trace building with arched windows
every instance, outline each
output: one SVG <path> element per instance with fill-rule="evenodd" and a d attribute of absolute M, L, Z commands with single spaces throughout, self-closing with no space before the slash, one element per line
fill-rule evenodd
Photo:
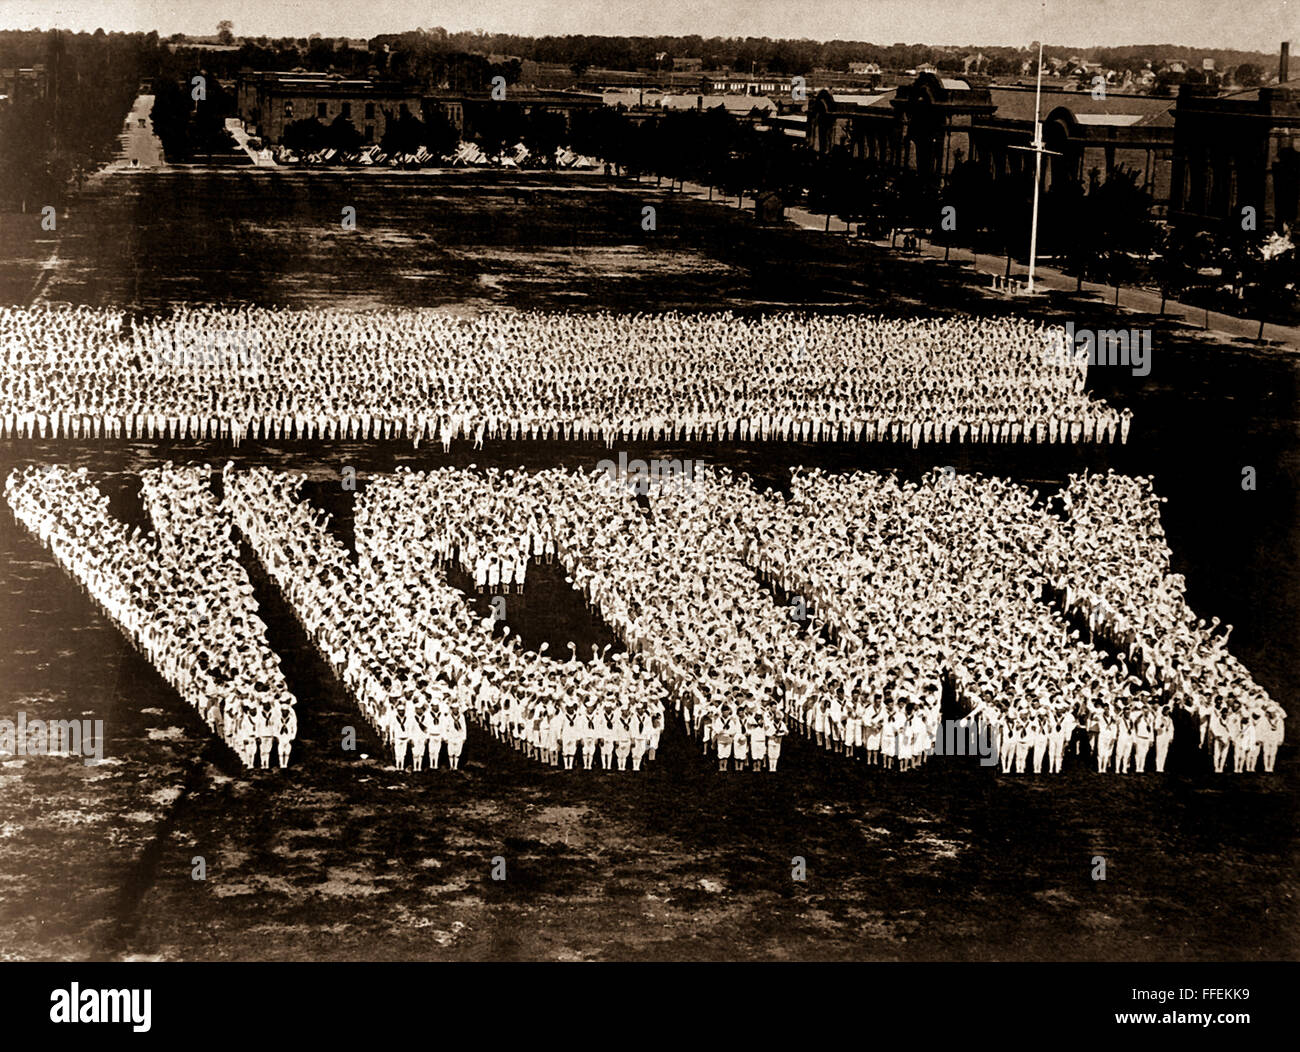
<path fill-rule="evenodd" d="M 1166 205 L 1170 195 L 1174 131 L 1173 99 L 1148 95 L 1066 90 L 1044 87 L 1040 104 L 1044 144 L 1052 154 L 1045 159 L 1042 176 L 1044 190 L 1068 181 L 1086 187 L 1094 170 L 1101 181 L 1117 166 L 1136 171 L 1138 185 L 1147 187 L 1156 205 Z M 972 135 L 971 159 L 983 166 L 995 180 L 1033 169 L 1034 154 L 1023 149 L 1033 138 L 1035 91 L 1034 87 L 1000 86 L 989 89 L 995 112 L 979 121 Z"/>
<path fill-rule="evenodd" d="M 810 149 L 823 154 L 844 153 L 891 167 L 916 171 L 931 182 L 942 183 L 959 160 L 966 158 L 986 169 L 991 178 L 1018 177 L 1033 166 L 1033 154 L 1025 150 L 1034 137 L 1035 87 L 994 85 L 981 78 L 922 73 L 911 83 L 870 95 L 845 95 L 822 90 L 809 102 L 808 121 Z M 1094 168 L 1102 180 L 1117 166 L 1133 168 L 1158 204 L 1169 200 L 1174 136 L 1173 99 L 1141 95 L 1093 93 L 1050 86 L 1042 89 L 1040 105 L 1045 143 L 1054 153 L 1043 173 L 1044 188 L 1066 179 L 1086 186 Z"/>
<path fill-rule="evenodd" d="M 834 92 L 826 88 L 816 93 L 808 104 L 807 139 L 810 149 L 825 156 L 845 150 L 857 158 L 876 158 L 889 165 L 897 164 L 898 152 L 896 118 L 891 106 L 895 89 L 889 89 L 867 94 Z"/>
<path fill-rule="evenodd" d="M 955 162 L 954 157 L 971 156 L 977 132 L 995 113 L 997 106 L 986 83 L 973 78 L 946 77 L 933 72 L 923 72 L 910 84 L 899 87 L 891 103 L 899 124 L 900 159 L 902 166 L 915 171 L 927 181 L 941 182 Z"/>

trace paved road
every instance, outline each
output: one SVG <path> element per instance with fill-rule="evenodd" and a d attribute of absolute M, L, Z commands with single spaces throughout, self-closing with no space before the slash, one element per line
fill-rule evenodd
<path fill-rule="evenodd" d="M 1240 318 L 1168 299 L 1164 302 L 1164 313 L 1193 327 L 1202 327 L 1230 337 L 1254 340 L 1259 332 L 1259 319 Z M 1155 314 L 1161 312 L 1161 298 L 1158 292 L 1124 285 L 1119 292 L 1118 307 L 1142 313 Z M 973 261 L 977 272 L 982 275 L 1001 277 L 1006 271 L 1005 257 L 986 255 L 976 257 L 968 250 L 953 247 L 949 258 L 958 262 Z M 1041 288 L 1074 293 L 1078 285 L 1077 278 L 1041 264 L 1035 270 L 1035 281 Z M 1266 324 L 1264 328 L 1264 339 L 1300 349 L 1300 328 Z M 1108 303 L 1116 303 L 1115 287 L 1086 281 L 1082 285 L 1083 293 L 1094 295 Z M 921 241 L 919 252 L 931 258 L 944 258 L 944 247 Z M 1023 285 L 1027 274 L 1026 267 L 1013 263 L 1011 276 Z M 888 247 L 888 240 L 873 243 Z"/>
<path fill-rule="evenodd" d="M 150 114 L 154 103 L 154 95 L 148 94 L 137 97 L 125 122 L 123 134 L 120 138 L 121 150 L 117 158 L 105 168 L 104 172 L 138 169 L 155 169 L 167 167 L 161 143 L 153 130 Z"/>

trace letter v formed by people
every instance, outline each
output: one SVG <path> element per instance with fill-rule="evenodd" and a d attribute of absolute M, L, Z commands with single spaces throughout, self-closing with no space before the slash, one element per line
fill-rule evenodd
<path fill-rule="evenodd" d="M 269 647 L 248 577 L 231 536 L 232 520 L 209 486 L 207 471 L 197 468 L 155 468 L 141 474 L 141 499 L 155 529 L 143 537 L 109 512 L 109 501 L 85 473 L 53 465 L 36 471 L 12 473 L 6 485 L 6 496 L 16 518 L 45 542 L 58 564 L 83 586 L 104 612 L 223 740 L 238 730 L 242 713 L 264 715 L 267 723 L 281 728 L 280 708 L 294 704 L 276 656 Z M 240 742 L 228 741 L 248 764 L 245 722 Z"/>

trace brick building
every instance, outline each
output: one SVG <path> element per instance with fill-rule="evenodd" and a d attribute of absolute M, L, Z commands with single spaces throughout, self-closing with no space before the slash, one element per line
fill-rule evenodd
<path fill-rule="evenodd" d="M 1167 204 L 1170 197 L 1174 132 L 1173 101 L 1165 97 L 1107 92 L 1104 98 L 1094 98 L 1091 92 L 1043 88 L 1041 103 L 1044 144 L 1058 155 L 1044 158 L 1043 189 L 1065 180 L 1086 185 L 1094 168 L 1103 180 L 1112 168 L 1122 166 L 1138 172 L 1138 184 L 1148 187 L 1157 206 Z M 1032 168 L 1034 155 L 1011 146 L 1024 146 L 1033 140 L 1034 88 L 991 86 L 989 92 L 995 111 L 975 124 L 970 157 L 988 168 L 994 178 Z"/>
<path fill-rule="evenodd" d="M 239 75 L 236 93 L 238 114 L 251 133 L 274 145 L 281 142 L 285 126 L 297 120 L 314 117 L 326 125 L 341 115 L 351 121 L 366 142 L 379 142 L 384 135 L 389 114 L 396 116 L 404 104 L 413 115 L 421 114 L 422 93 L 418 89 L 394 82 L 364 79 L 348 79 L 335 75 L 301 72 L 243 72 Z"/>

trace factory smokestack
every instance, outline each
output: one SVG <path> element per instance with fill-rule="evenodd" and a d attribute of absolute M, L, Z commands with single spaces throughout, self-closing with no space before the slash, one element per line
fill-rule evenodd
<path fill-rule="evenodd" d="M 1280 53 L 1279 76 L 1279 84 L 1284 84 L 1289 78 L 1289 41 L 1284 41 L 1281 45 Z"/>

